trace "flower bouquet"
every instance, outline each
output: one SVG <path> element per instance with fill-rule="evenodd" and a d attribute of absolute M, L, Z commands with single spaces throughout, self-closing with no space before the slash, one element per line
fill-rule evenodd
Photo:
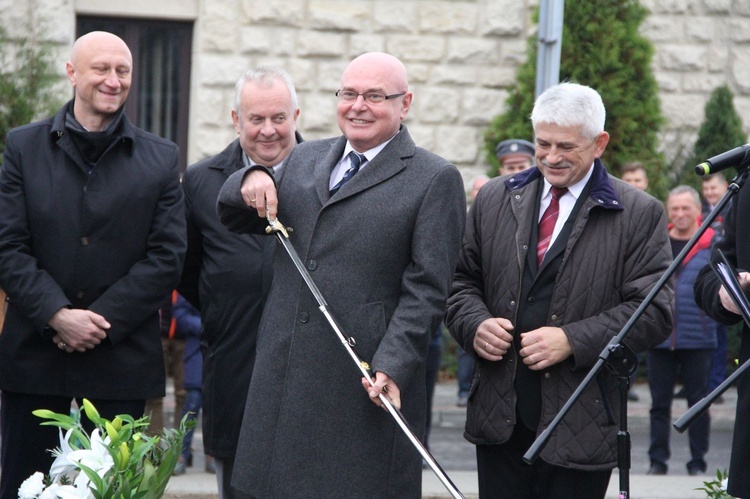
<path fill-rule="evenodd" d="M 18 493 L 19 499 L 115 499 L 134 498 L 157 499 L 162 497 L 179 457 L 185 432 L 196 424 L 184 417 L 178 429 L 164 429 L 162 435 L 150 437 L 144 433 L 149 424 L 149 417 L 143 417 L 137 420 L 128 415 L 119 415 L 111 421 L 101 417 L 92 403 L 84 398 L 82 411 L 96 427 L 89 436 L 80 424 L 80 411 L 77 417 L 60 414 L 44 409 L 33 411 L 34 415 L 47 420 L 41 425 L 59 426 L 60 447 L 51 452 L 56 457 L 47 476 L 38 471 L 22 483 Z"/>

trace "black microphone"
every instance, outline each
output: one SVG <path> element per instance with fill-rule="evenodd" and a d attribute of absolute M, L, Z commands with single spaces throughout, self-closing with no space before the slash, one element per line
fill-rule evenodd
<path fill-rule="evenodd" d="M 696 166 L 694 171 L 699 175 L 705 175 L 722 171 L 728 168 L 737 166 L 742 164 L 747 160 L 748 152 L 750 152 L 750 144 L 746 144 L 715 156 Z"/>

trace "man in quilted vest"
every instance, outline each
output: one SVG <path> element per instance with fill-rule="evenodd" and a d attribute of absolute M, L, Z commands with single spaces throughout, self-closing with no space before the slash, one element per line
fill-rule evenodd
<path fill-rule="evenodd" d="M 604 130 L 605 110 L 599 94 L 590 87 L 567 82 L 546 90 L 537 100 L 531 117 L 536 139 L 536 168 L 490 180 L 480 191 L 470 211 L 445 321 L 457 342 L 477 361 L 469 397 L 465 437 L 476 445 L 480 498 L 604 498 L 616 457 L 619 403 L 616 378 L 606 370 L 586 389 L 531 467 L 521 459 L 539 433 L 546 428 L 592 367 L 610 340 L 618 334 L 671 262 L 665 211 L 660 201 L 608 174 L 600 159 L 610 139 Z M 665 287 L 626 337 L 626 344 L 638 353 L 665 340 L 671 328 L 671 287 Z"/>

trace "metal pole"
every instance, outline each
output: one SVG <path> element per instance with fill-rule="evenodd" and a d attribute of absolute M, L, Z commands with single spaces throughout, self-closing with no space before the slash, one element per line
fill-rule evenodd
<path fill-rule="evenodd" d="M 563 28 L 564 0 L 541 0 L 540 4 L 539 25 L 537 48 L 536 79 L 535 93 L 537 97 L 548 88 L 555 85 L 559 82 L 559 73 Z"/>

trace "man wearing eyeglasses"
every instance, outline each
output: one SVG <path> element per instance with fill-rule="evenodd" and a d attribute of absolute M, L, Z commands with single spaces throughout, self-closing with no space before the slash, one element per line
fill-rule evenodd
<path fill-rule="evenodd" d="M 256 361 L 240 436 L 233 485 L 241 491 L 256 497 L 383 497 L 417 498 L 421 496 L 421 457 L 388 414 L 379 407 L 378 394 L 385 388 L 419 436 L 423 433 L 425 408 L 425 360 L 431 336 L 442 318 L 461 239 L 465 217 L 465 194 L 460 172 L 446 160 L 416 146 L 403 123 L 413 100 L 403 63 L 384 53 L 367 53 L 353 60 L 343 73 L 338 96 L 337 121 L 344 136 L 299 144 L 285 161 L 284 176 L 277 182 L 262 168 L 247 168 L 231 176 L 220 193 L 219 210 L 222 221 L 234 231 L 262 233 L 267 225 L 266 213 L 294 229 L 290 238 L 345 334 L 354 338 L 359 356 L 368 361 L 376 375 L 370 388 L 333 331 L 286 253 L 276 251 L 273 283 L 259 331 Z"/>

